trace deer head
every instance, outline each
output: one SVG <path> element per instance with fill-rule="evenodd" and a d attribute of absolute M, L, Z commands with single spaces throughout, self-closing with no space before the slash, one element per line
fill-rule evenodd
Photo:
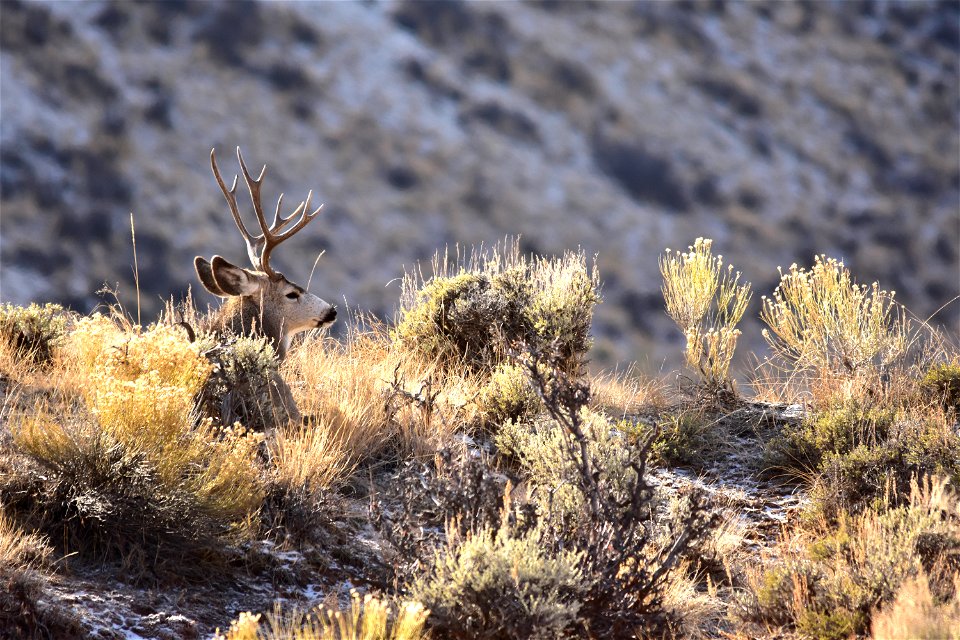
<path fill-rule="evenodd" d="M 245 335 L 261 334 L 273 342 L 279 358 L 284 359 L 293 334 L 307 330 L 329 326 L 336 318 L 335 308 L 276 271 L 270 265 L 271 251 L 301 230 L 320 213 L 322 204 L 314 212 L 309 210 L 312 191 L 288 217 L 281 216 L 282 194 L 278 199 L 272 225 L 267 224 L 262 208 L 260 191 L 266 168 L 262 169 L 258 178 L 253 179 L 248 171 L 238 147 L 237 156 L 262 234 L 252 236 L 242 221 L 236 199 L 237 175 L 228 190 L 216 163 L 215 150 L 211 151 L 211 164 L 214 175 L 226 199 L 235 222 L 245 241 L 252 269 L 242 268 L 217 255 L 209 261 L 198 255 L 194 262 L 200 281 L 209 292 L 226 300 L 219 314 L 220 326 Z"/>

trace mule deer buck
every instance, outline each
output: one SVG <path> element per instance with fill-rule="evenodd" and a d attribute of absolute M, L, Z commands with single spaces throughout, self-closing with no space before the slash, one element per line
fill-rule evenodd
<path fill-rule="evenodd" d="M 209 261 L 198 255 L 193 262 L 202 285 L 213 295 L 226 299 L 219 310 L 205 318 L 202 328 L 215 333 L 228 332 L 237 335 L 265 337 L 273 346 L 279 361 L 285 358 L 293 336 L 299 332 L 331 325 L 336 319 L 336 308 L 291 281 L 270 266 L 270 257 L 274 249 L 300 231 L 319 214 L 323 205 L 310 212 L 311 192 L 288 217 L 281 214 L 283 195 L 278 199 L 272 225 L 267 224 L 261 201 L 261 186 L 267 166 L 256 179 L 251 177 L 238 146 L 237 155 L 241 171 L 262 233 L 254 235 L 249 232 L 240 215 L 236 194 L 238 179 L 235 175 L 231 188 L 227 188 L 218 168 L 214 148 L 210 155 L 212 170 L 245 243 L 252 269 L 238 267 L 217 254 Z M 227 390 L 224 395 L 208 398 L 211 412 L 225 425 L 238 419 L 247 424 L 267 426 L 301 421 L 301 416 L 289 387 L 275 371 L 270 381 L 263 385 Z M 186 325 L 192 340 L 194 330 Z"/>
<path fill-rule="evenodd" d="M 312 191 L 288 217 L 281 214 L 283 195 L 278 198 L 272 224 L 268 226 L 263 211 L 260 191 L 266 168 L 262 169 L 258 178 L 254 179 L 249 173 L 238 146 L 237 157 L 261 231 L 260 235 L 251 235 L 240 216 L 236 195 L 237 175 L 229 190 L 222 178 L 216 160 L 214 148 L 210 155 L 213 173 L 225 197 L 236 224 L 246 243 L 248 256 L 253 269 L 240 268 L 217 254 L 209 261 L 198 255 L 194 261 L 195 268 L 202 285 L 213 295 L 226 299 L 220 310 L 212 319 L 213 328 L 226 329 L 236 334 L 264 336 L 272 343 L 280 360 L 285 358 L 293 336 L 302 331 L 329 326 L 336 320 L 336 308 L 292 282 L 271 267 L 270 258 L 274 249 L 300 231 L 320 213 L 322 204 L 313 211 L 309 210 Z"/>

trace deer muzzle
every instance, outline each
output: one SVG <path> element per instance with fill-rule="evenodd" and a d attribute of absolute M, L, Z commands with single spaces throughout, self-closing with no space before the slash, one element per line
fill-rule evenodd
<path fill-rule="evenodd" d="M 335 322 L 337 315 L 336 308 L 331 306 L 317 321 L 317 328 L 322 328 L 331 325 Z"/>

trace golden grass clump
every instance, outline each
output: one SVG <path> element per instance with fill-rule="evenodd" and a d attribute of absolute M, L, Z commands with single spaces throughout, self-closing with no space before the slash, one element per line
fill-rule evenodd
<path fill-rule="evenodd" d="M 328 341 L 314 341 L 307 343 L 289 355 L 283 366 L 286 379 L 298 381 L 292 389 L 295 401 L 305 419 L 321 428 L 329 429 L 348 454 L 355 459 L 376 451 L 395 436 L 395 430 L 385 409 L 383 360 L 386 354 L 386 345 L 374 335 L 360 333 L 343 343 Z"/>
<path fill-rule="evenodd" d="M 79 321 L 67 344 L 69 366 L 79 385 L 79 391 L 95 422 L 80 416 L 57 415 L 41 407 L 33 416 L 22 418 L 14 431 L 15 445 L 47 466 L 58 470 L 74 484 L 95 483 L 91 490 L 101 496 L 106 487 L 120 495 L 129 490 L 119 485 L 138 477 L 164 495 L 235 532 L 246 531 L 263 497 L 256 454 L 262 438 L 237 425 L 223 429 L 214 427 L 209 420 L 198 423 L 193 404 L 211 368 L 208 362 L 177 328 L 159 326 L 145 332 L 126 331 L 107 317 L 96 316 Z M 75 477 L 80 459 L 97 477 Z"/>
<path fill-rule="evenodd" d="M 740 284 L 740 272 L 734 272 L 732 264 L 724 270 L 722 256 L 712 254 L 712 240 L 698 237 L 687 253 L 667 251 L 666 256 L 660 258 L 660 269 L 663 280 L 662 290 L 668 315 L 676 322 L 686 337 L 685 358 L 688 366 L 698 371 L 708 385 L 718 387 L 729 386 L 729 369 L 740 333 L 736 326 L 744 314 L 752 296 L 750 283 Z"/>
<path fill-rule="evenodd" d="M 241 613 L 237 620 L 233 621 L 225 634 L 217 630 L 214 636 L 215 640 L 418 640 L 429 637 L 424 630 L 425 623 L 429 614 L 419 602 L 405 601 L 394 607 L 386 601 L 368 594 L 362 598 L 354 589 L 351 593 L 351 601 L 348 610 L 320 606 L 308 613 L 298 611 L 284 612 L 277 603 L 272 612 L 265 616 L 261 614 Z"/>
<path fill-rule="evenodd" d="M 351 460 L 342 442 L 338 441 L 333 431 L 325 425 L 319 424 L 304 428 L 289 424 L 278 427 L 268 443 L 270 461 L 273 473 L 273 483 L 289 494 L 302 493 L 319 499 L 326 492 L 349 475 L 355 466 L 355 461 Z"/>
<path fill-rule="evenodd" d="M 121 332 L 110 320 L 100 316 L 81 320 L 69 339 L 77 354 L 83 380 L 81 391 L 89 407 L 105 431 L 130 448 L 136 450 L 161 448 L 192 430 L 195 398 L 210 371 L 210 365 L 193 343 L 188 342 L 182 332 L 172 327 L 159 327 L 142 334 Z"/>
<path fill-rule="evenodd" d="M 903 639 L 924 640 L 960 640 L 960 572 L 955 576 L 954 597 L 946 602 L 937 602 L 931 590 L 928 576 L 922 569 L 916 576 L 905 581 L 901 586 L 892 602 L 875 613 L 872 620 L 872 637 L 876 640 L 899 640 Z"/>
<path fill-rule="evenodd" d="M 11 572 L 30 568 L 48 561 L 52 552 L 45 537 L 39 535 L 26 533 L 14 524 L 0 505 L 0 578 Z"/>
<path fill-rule="evenodd" d="M 352 462 L 384 456 L 430 455 L 451 438 L 457 429 L 477 420 L 476 400 L 480 384 L 476 376 L 465 367 L 442 366 L 438 361 L 406 350 L 391 342 L 384 328 L 377 326 L 352 332 L 345 341 L 319 340 L 308 342 L 290 355 L 284 363 L 284 375 L 291 380 L 296 380 L 292 393 L 303 416 L 316 428 L 330 432 L 333 441 L 339 443 Z"/>
<path fill-rule="evenodd" d="M 770 299 L 764 296 L 761 317 L 768 327 L 762 334 L 776 354 L 797 369 L 822 372 L 845 373 L 882 368 L 895 362 L 905 355 L 914 339 L 910 321 L 903 309 L 894 300 L 894 293 L 881 289 L 876 282 L 869 287 L 857 284 L 841 261 L 817 255 L 810 271 L 792 264 L 787 273 L 780 272 L 781 281 Z"/>

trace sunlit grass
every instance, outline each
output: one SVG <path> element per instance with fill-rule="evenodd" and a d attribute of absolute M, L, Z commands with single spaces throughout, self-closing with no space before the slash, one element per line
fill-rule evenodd
<path fill-rule="evenodd" d="M 802 528 L 787 532 L 778 547 L 779 557 L 748 571 L 748 582 L 755 604 L 754 614 L 769 623 L 791 624 L 805 635 L 821 638 L 842 638 L 867 632 L 875 608 L 896 608 L 895 602 L 905 589 L 911 590 L 910 581 L 924 575 L 924 566 L 938 566 L 946 570 L 936 587 L 941 601 L 955 598 L 955 585 L 960 576 L 955 567 L 950 569 L 949 555 L 960 543 L 960 504 L 944 479 L 928 479 L 913 482 L 908 503 L 901 507 L 868 511 L 856 516 L 842 516 L 836 526 L 830 525 L 820 528 Z"/>
<path fill-rule="evenodd" d="M 13 442 L 17 448 L 50 469 L 68 486 L 66 495 L 98 495 L 89 502 L 67 502 L 64 508 L 95 509 L 106 531 L 111 514 L 111 501 L 126 493 L 163 504 L 169 500 L 171 510 L 165 517 L 174 518 L 175 508 L 184 508 L 211 524 L 213 530 L 243 534 L 248 531 L 263 495 L 256 457 L 262 436 L 247 432 L 243 427 L 215 428 L 207 421 L 200 421 L 194 411 L 194 402 L 211 366 L 181 332 L 165 326 L 140 333 L 101 315 L 81 320 L 69 337 L 65 369 L 86 407 L 76 407 L 72 414 L 62 412 L 64 408 L 41 404 L 29 414 L 14 417 Z M 137 488 L 124 489 L 124 483 L 139 482 Z"/>
<path fill-rule="evenodd" d="M 345 609 L 321 606 L 309 612 L 294 610 L 286 611 L 277 605 L 267 614 L 242 613 L 230 626 L 224 634 L 218 630 L 214 637 L 217 640 L 420 640 L 429 637 L 423 628 L 429 614 L 419 603 L 406 601 L 394 606 L 384 600 L 368 595 L 363 597 L 352 591 L 349 607 Z"/>
<path fill-rule="evenodd" d="M 14 571 L 26 569 L 47 562 L 53 553 L 47 541 L 42 535 L 28 534 L 17 526 L 0 507 L 0 576 Z"/>
<path fill-rule="evenodd" d="M 477 409 L 474 400 L 479 392 L 478 379 L 465 367 L 441 366 L 437 361 L 407 350 L 391 342 L 382 327 L 353 331 L 345 341 L 319 340 L 307 343 L 290 355 L 284 365 L 284 374 L 295 383 L 293 394 L 301 413 L 316 427 L 330 432 L 332 440 L 338 442 L 352 460 L 367 460 L 382 456 L 429 455 L 450 438 L 461 425 L 474 423 Z"/>

